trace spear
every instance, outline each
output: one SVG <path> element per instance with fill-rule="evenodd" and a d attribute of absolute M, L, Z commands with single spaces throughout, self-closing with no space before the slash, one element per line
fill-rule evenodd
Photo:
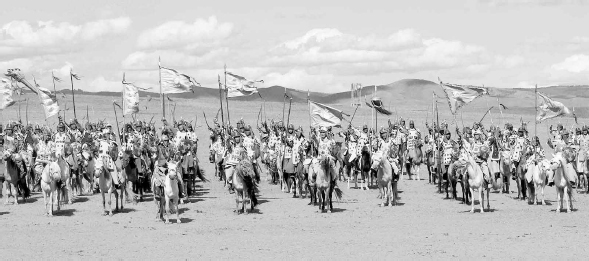
<path fill-rule="evenodd" d="M 212 129 L 208 123 L 208 121 L 206 117 L 206 115 L 203 110 L 204 119 L 205 117 L 205 122 L 209 130 L 213 130 Z"/>
<path fill-rule="evenodd" d="M 486 116 L 491 110 L 494 106 L 491 106 L 486 112 L 483 116 L 478 123 L 480 124 Z"/>

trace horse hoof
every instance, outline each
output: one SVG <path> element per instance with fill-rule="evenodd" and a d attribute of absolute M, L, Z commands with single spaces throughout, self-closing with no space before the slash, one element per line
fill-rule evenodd
<path fill-rule="evenodd" d="M 475 211 L 473 210 L 471 210 L 470 213 L 475 213 Z"/>
<path fill-rule="evenodd" d="M 169 220 L 167 220 L 163 223 L 167 224 L 171 224 Z"/>
<path fill-rule="evenodd" d="M 108 215 L 111 217 L 113 216 L 113 212 L 111 210 L 111 213 L 110 211 Z"/>
<path fill-rule="evenodd" d="M 175 224 L 181 224 L 183 222 L 181 220 L 177 220 L 177 223 Z"/>
<path fill-rule="evenodd" d="M 385 205 L 386 204 L 382 203 L 381 202 L 380 207 L 385 207 Z"/>

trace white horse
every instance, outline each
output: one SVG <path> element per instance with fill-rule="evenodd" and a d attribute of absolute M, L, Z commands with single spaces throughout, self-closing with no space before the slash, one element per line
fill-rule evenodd
<path fill-rule="evenodd" d="M 566 212 L 569 213 L 573 209 L 572 200 L 572 191 L 573 193 L 572 185 L 570 181 L 570 177 L 576 176 L 576 173 L 568 173 L 573 171 L 567 166 L 568 162 L 565 159 L 563 154 L 564 153 L 560 152 L 552 156 L 554 156 L 551 162 L 551 167 L 547 173 L 549 181 L 553 181 L 556 188 L 557 194 L 557 206 L 556 213 L 560 213 L 562 207 L 566 205 Z"/>
<path fill-rule="evenodd" d="M 41 188 L 43 192 L 44 201 L 45 205 L 45 211 L 44 215 L 53 216 L 53 211 L 54 199 L 59 204 L 59 200 L 57 197 L 57 182 L 61 180 L 61 171 L 58 162 L 49 162 L 45 167 L 42 172 L 41 181 Z"/>
<path fill-rule="evenodd" d="M 164 190 L 166 209 L 165 223 L 169 225 L 169 216 L 172 210 L 176 213 L 176 218 L 177 224 L 181 224 L 181 220 L 179 216 L 179 210 L 178 206 L 179 200 L 179 186 L 178 175 L 177 171 L 178 165 L 176 162 L 167 162 L 168 169 L 168 173 L 166 176 Z"/>
<path fill-rule="evenodd" d="M 533 195 L 528 195 L 530 199 L 532 199 L 534 204 L 538 204 L 538 194 L 540 190 L 541 196 L 541 200 L 540 204 L 545 205 L 544 191 L 546 184 L 547 172 L 551 171 L 551 163 L 548 159 L 544 159 L 535 165 L 530 165 L 526 174 L 526 180 L 529 184 L 533 182 L 534 187 L 533 191 Z"/>
<path fill-rule="evenodd" d="M 479 195 L 480 210 L 482 214 L 484 211 L 484 205 L 483 207 L 484 201 L 484 177 L 483 172 L 480 166 L 474 161 L 473 157 L 469 154 L 466 159 L 467 161 L 467 177 L 469 189 L 472 196 L 471 209 L 470 213 L 474 213 L 475 204 L 474 199 L 474 191 L 477 190 Z M 487 197 L 487 208 L 489 208 L 489 200 Z M 489 191 L 487 188 L 487 194 Z"/>
<path fill-rule="evenodd" d="M 386 157 L 383 157 L 382 153 L 374 153 L 372 159 L 372 164 L 371 169 L 377 171 L 377 182 L 382 199 L 381 207 L 383 207 L 388 203 L 391 207 L 397 203 L 397 183 L 394 179 L 395 172 L 398 172 L 398 167 L 394 166 L 394 171 L 393 166 Z"/>
<path fill-rule="evenodd" d="M 118 204 L 119 194 L 116 189 L 113 181 L 113 177 L 111 171 L 107 168 L 108 163 L 104 160 L 97 160 L 95 163 L 95 177 L 99 177 L 99 186 L 102 198 L 103 206 L 104 212 L 103 210 L 103 215 L 107 215 L 111 216 L 113 215 L 112 206 L 112 194 L 116 195 L 115 196 L 115 202 L 116 206 L 115 209 L 117 210 L 119 209 Z M 109 207 L 107 212 L 106 203 L 105 192 L 108 196 L 108 203 Z M 117 171 L 115 168 L 113 171 Z M 123 196 L 121 192 L 121 197 Z"/>

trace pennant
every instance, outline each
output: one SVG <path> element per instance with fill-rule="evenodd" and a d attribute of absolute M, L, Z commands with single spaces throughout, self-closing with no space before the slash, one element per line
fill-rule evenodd
<path fill-rule="evenodd" d="M 15 104 L 16 103 L 13 99 L 14 89 L 13 89 L 11 81 L 8 79 L 3 78 L 2 80 L 1 78 L 0 89 L 0 93 L 1 97 L 0 104 L 0 110 L 3 110 Z"/>
<path fill-rule="evenodd" d="M 230 72 L 226 72 L 227 77 L 227 81 L 226 85 L 228 98 L 247 96 L 251 95 L 258 92 L 257 88 L 254 84 L 258 82 L 263 83 L 263 80 L 255 81 L 249 80 L 242 76 L 237 75 Z"/>
<path fill-rule="evenodd" d="M 139 111 L 139 88 L 132 83 L 130 83 L 123 81 L 123 88 L 124 86 L 123 95 L 123 107 L 124 105 L 123 114 L 125 115 L 138 113 Z"/>
<path fill-rule="evenodd" d="M 53 80 L 57 82 L 62 82 L 62 80 L 56 76 L 55 77 L 52 73 Z"/>
<path fill-rule="evenodd" d="M 374 108 L 377 112 L 386 115 L 391 115 L 392 113 L 384 108 L 383 107 L 382 101 L 377 97 L 376 97 L 372 99 L 370 103 L 366 102 L 365 102 L 367 106 L 371 107 L 369 108 Z"/>
<path fill-rule="evenodd" d="M 310 108 L 309 108 L 311 116 L 311 126 L 316 128 L 317 127 L 331 127 L 329 126 L 337 127 L 341 127 L 341 121 L 344 115 L 350 116 L 341 111 L 326 105 L 317 102 L 309 101 Z"/>
<path fill-rule="evenodd" d="M 171 102 L 175 102 L 168 96 L 166 96 L 167 100 Z"/>
<path fill-rule="evenodd" d="M 500 105 L 503 110 L 507 110 L 508 109 L 505 105 L 500 103 Z"/>
<path fill-rule="evenodd" d="M 113 104 L 120 108 L 122 110 L 123 109 L 121 105 L 120 105 L 115 101 L 113 101 Z"/>
<path fill-rule="evenodd" d="M 46 119 L 56 115 L 59 113 L 59 106 L 57 100 L 56 94 L 50 93 L 52 92 L 47 89 L 39 86 L 37 86 L 39 91 L 37 93 L 40 101 L 43 106 L 45 114 Z"/>
<path fill-rule="evenodd" d="M 72 72 L 74 71 L 71 69 L 70 68 L 70 73 L 73 78 L 77 80 L 81 80 L 81 77 L 78 75 Z"/>
<path fill-rule="evenodd" d="M 162 93 L 167 94 L 171 93 L 175 93 L 194 92 L 193 88 L 201 84 L 197 82 L 193 78 L 187 75 L 179 73 L 176 70 L 163 67 L 160 66 L 161 83 Z"/>
<path fill-rule="evenodd" d="M 441 83 L 441 86 L 445 93 L 448 100 L 448 103 L 451 110 L 452 114 L 455 114 L 458 109 L 467 104 L 471 102 L 477 98 L 484 95 L 488 95 L 488 89 L 484 87 L 469 86 L 457 85 L 453 84 Z"/>
<path fill-rule="evenodd" d="M 538 112 L 536 120 L 540 122 L 549 119 L 561 116 L 568 116 L 572 115 L 571 111 L 561 102 L 555 101 L 550 98 L 544 93 L 538 92 L 538 95 L 540 99 L 540 102 L 538 106 Z"/>

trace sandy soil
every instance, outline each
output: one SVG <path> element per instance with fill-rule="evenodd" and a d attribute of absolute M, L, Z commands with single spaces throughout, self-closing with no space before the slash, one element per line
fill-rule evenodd
<path fill-rule="evenodd" d="M 53 217 L 43 217 L 43 197 L 39 194 L 34 195 L 31 204 L 0 206 L 1 235 L 4 241 L 0 249 L 0 257 L 12 259 L 16 258 L 35 259 L 44 257 L 57 258 L 138 258 L 159 259 L 164 258 L 245 259 L 302 259 L 367 257 L 372 258 L 445 258 L 486 258 L 517 259 L 546 258 L 560 256 L 583 259 L 588 251 L 578 245 L 589 235 L 586 205 L 589 200 L 585 194 L 576 194 L 575 211 L 569 214 L 555 214 L 556 201 L 555 188 L 548 188 L 545 194 L 549 205 L 537 206 L 513 199 L 514 195 L 491 193 L 491 211 L 483 213 L 468 214 L 470 207 L 453 200 L 446 200 L 428 180 L 414 181 L 405 180 L 400 183 L 401 206 L 379 208 L 378 189 L 367 191 L 348 189 L 344 182 L 339 183 L 345 194 L 342 202 L 334 203 L 335 213 L 317 213 L 317 207 L 308 206 L 308 199 L 298 199 L 280 191 L 278 186 L 262 183 L 258 212 L 247 215 L 233 214 L 234 199 L 219 182 L 200 184 L 200 194 L 181 207 L 182 224 L 169 225 L 154 221 L 155 207 L 151 200 L 134 205 L 126 205 L 124 210 L 111 217 L 102 216 L 101 195 L 78 197 L 72 205 L 67 205 Z M 212 173 L 207 163 L 209 178 Z"/>

